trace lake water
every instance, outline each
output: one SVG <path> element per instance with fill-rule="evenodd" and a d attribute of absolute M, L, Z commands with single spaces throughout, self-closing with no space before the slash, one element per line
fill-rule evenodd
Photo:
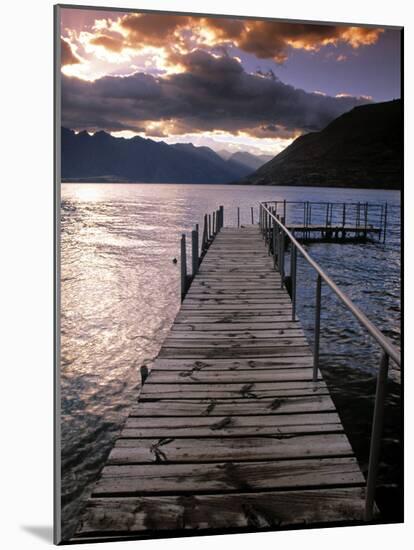
<path fill-rule="evenodd" d="M 399 192 L 346 189 L 153 184 L 63 184 L 62 189 L 61 232 L 61 342 L 62 510 L 64 539 L 69 537 L 75 528 L 81 507 L 100 471 L 131 406 L 137 399 L 139 392 L 139 368 L 155 358 L 179 308 L 179 265 L 171 261 L 179 256 L 179 239 L 182 232 L 190 231 L 196 223 L 201 223 L 205 213 L 224 205 L 225 225 L 236 225 L 237 207 L 241 207 L 241 223 L 250 223 L 250 207 L 254 205 L 256 218 L 258 200 L 307 200 L 389 202 L 387 243 L 343 244 L 315 243 L 307 246 L 311 254 L 351 298 L 398 347 L 400 342 L 400 197 Z M 375 384 L 374 376 L 379 360 L 379 351 L 370 338 L 330 293 L 324 288 L 321 343 L 321 367 L 362 468 L 366 468 Z M 399 441 L 401 434 L 400 373 L 393 368 L 389 382 L 385 431 L 379 481 L 380 487 L 378 502 L 387 521 L 399 521 L 402 517 L 402 450 Z M 308 266 L 298 256 L 298 313 L 311 343 L 312 338 L 314 278 Z"/>

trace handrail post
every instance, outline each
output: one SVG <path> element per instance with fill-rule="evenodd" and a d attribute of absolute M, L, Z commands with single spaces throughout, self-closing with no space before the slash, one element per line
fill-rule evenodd
<path fill-rule="evenodd" d="M 284 282 L 284 270 L 285 248 L 285 235 L 281 228 L 279 237 L 280 239 L 280 255 L 279 268 L 281 280 L 281 288 L 283 288 Z M 284 226 L 285 219 L 281 217 L 281 222 Z"/>
<path fill-rule="evenodd" d="M 214 237 L 216 233 L 216 211 L 213 211 L 212 218 L 212 236 Z"/>
<path fill-rule="evenodd" d="M 375 402 L 371 437 L 369 459 L 367 482 L 366 489 L 365 512 L 365 521 L 371 521 L 373 517 L 373 512 L 375 495 L 376 481 L 379 462 L 379 457 L 383 425 L 386 391 L 386 384 L 388 375 L 389 357 L 387 353 L 383 352 L 381 359 L 377 380 Z"/>
<path fill-rule="evenodd" d="M 210 241 L 212 236 L 211 229 L 211 214 L 208 214 L 208 241 Z"/>
<path fill-rule="evenodd" d="M 291 289 L 292 311 L 292 321 L 296 321 L 296 273 L 297 251 L 296 246 L 291 242 L 291 265 L 290 269 L 291 277 Z"/>
<path fill-rule="evenodd" d="M 197 227 L 194 231 L 193 229 L 191 236 L 192 236 L 192 274 L 194 278 L 198 270 L 199 265 L 198 248 L 199 244 L 199 240 L 198 225 Z"/>
<path fill-rule="evenodd" d="M 221 230 L 223 228 L 224 224 L 224 208 L 222 205 L 219 207 L 220 217 L 220 222 L 219 229 Z"/>
<path fill-rule="evenodd" d="M 239 229 L 240 225 L 240 207 L 237 207 L 237 226 Z"/>
<path fill-rule="evenodd" d="M 251 222 L 253 226 L 254 224 L 254 210 L 252 205 L 251 207 Z"/>
<path fill-rule="evenodd" d="M 322 280 L 320 275 L 318 273 L 316 288 L 315 316 L 314 337 L 313 378 L 314 383 L 317 381 L 317 377 L 319 365 L 319 357 L 320 335 L 320 327 L 321 305 L 321 292 Z"/>
<path fill-rule="evenodd" d="M 185 234 L 182 234 L 181 241 L 181 301 L 183 301 L 186 293 L 187 287 L 187 273 L 186 250 L 186 238 Z"/>
<path fill-rule="evenodd" d="M 272 222 L 272 239 L 273 259 L 273 266 L 275 270 L 276 268 L 276 241 L 277 243 L 276 234 L 276 221 L 273 217 Z"/>
<path fill-rule="evenodd" d="M 208 236 L 207 235 L 207 214 L 205 214 L 204 217 L 203 233 L 202 238 L 202 253 L 204 254 L 205 251 L 207 247 Z"/>

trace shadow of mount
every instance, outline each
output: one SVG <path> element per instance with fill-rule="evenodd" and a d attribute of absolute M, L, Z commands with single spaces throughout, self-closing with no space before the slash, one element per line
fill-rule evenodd
<path fill-rule="evenodd" d="M 334 120 L 323 130 L 301 136 L 274 158 L 247 177 L 234 183 L 265 185 L 344 187 L 387 189 L 401 189 L 403 174 L 402 166 L 403 158 L 403 117 L 401 99 L 387 102 L 358 106 Z"/>

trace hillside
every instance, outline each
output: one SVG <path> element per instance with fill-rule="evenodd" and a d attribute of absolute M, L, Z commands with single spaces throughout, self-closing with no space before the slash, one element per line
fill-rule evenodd
<path fill-rule="evenodd" d="M 251 172 L 251 168 L 231 160 L 225 160 L 208 147 L 195 147 L 191 144 L 180 144 L 172 145 L 138 137 L 130 139 L 116 138 L 103 131 L 90 135 L 85 131 L 77 134 L 71 130 L 62 127 L 62 152 L 61 173 L 62 181 L 142 182 L 155 183 L 225 183 L 246 176 Z"/>
<path fill-rule="evenodd" d="M 239 183 L 247 183 L 260 185 L 317 186 L 379 188 L 399 189 L 402 185 L 403 133 L 402 103 L 400 99 L 388 102 L 358 106 L 334 120 L 323 130 L 306 134 L 296 139 L 290 146 Z"/>

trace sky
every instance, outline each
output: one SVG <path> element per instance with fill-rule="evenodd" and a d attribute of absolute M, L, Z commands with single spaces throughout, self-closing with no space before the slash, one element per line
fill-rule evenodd
<path fill-rule="evenodd" d="M 61 8 L 62 125 L 77 131 L 106 131 L 115 136 L 128 138 L 136 135 L 168 143 L 189 142 L 231 152 L 242 150 L 257 154 L 277 154 L 302 134 L 322 129 L 334 118 L 360 104 L 400 98 L 400 30 L 377 27 L 280 22 L 272 20 L 194 16 Z"/>

